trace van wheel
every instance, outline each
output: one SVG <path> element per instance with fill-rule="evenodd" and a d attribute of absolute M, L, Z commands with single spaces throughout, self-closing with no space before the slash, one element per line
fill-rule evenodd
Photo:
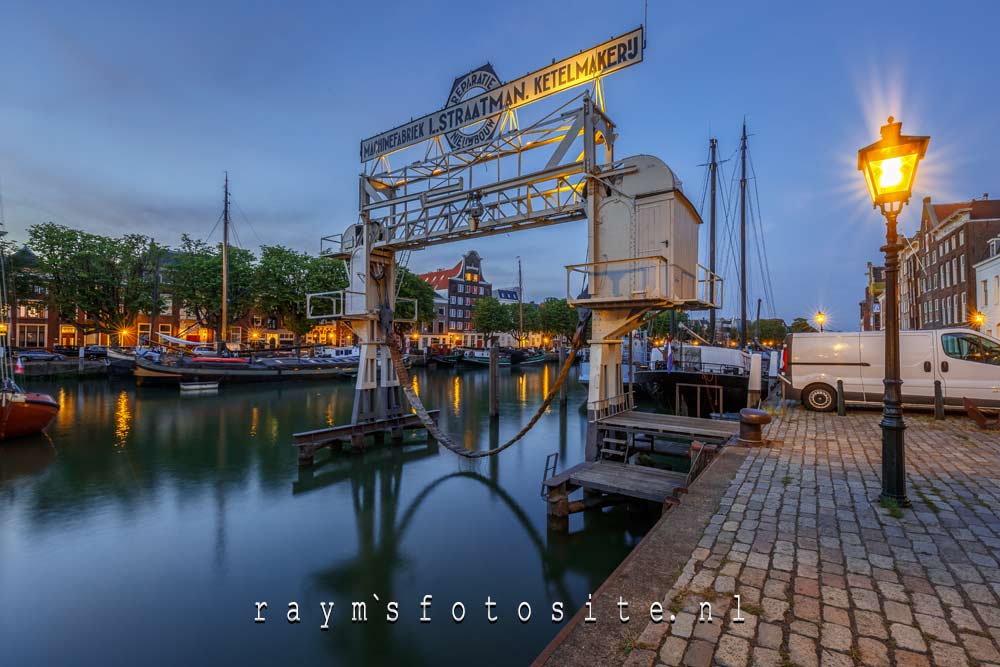
<path fill-rule="evenodd" d="M 836 391 L 828 385 L 822 384 L 809 385 L 803 392 L 802 397 L 802 402 L 808 409 L 819 412 L 828 412 L 833 411 L 836 407 Z"/>

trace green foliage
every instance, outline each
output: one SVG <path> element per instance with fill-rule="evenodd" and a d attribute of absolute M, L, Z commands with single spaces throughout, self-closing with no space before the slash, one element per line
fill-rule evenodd
<path fill-rule="evenodd" d="M 551 337 L 563 336 L 569 339 L 575 333 L 579 319 L 578 312 L 569 305 L 566 299 L 554 298 L 547 298 L 539 308 L 539 331 Z"/>
<path fill-rule="evenodd" d="M 671 334 L 672 328 L 672 323 L 675 317 L 678 323 L 683 322 L 687 322 L 689 318 L 685 312 L 666 310 L 659 313 L 648 321 L 648 336 L 655 338 L 666 338 Z"/>
<path fill-rule="evenodd" d="M 417 299 L 417 319 L 419 323 L 428 324 L 434 320 L 434 301 L 436 294 L 432 286 L 424 280 L 404 267 L 398 267 L 396 274 L 397 298 Z M 397 302 L 397 313 L 403 317 L 412 318 L 412 305 L 409 301 L 401 303 Z"/>
<path fill-rule="evenodd" d="M 215 330 L 219 329 L 221 314 L 222 290 L 221 284 L 222 264 L 221 244 L 213 247 L 184 235 L 179 250 L 174 253 L 166 268 L 167 280 L 174 298 L 182 308 L 188 310 L 201 326 Z M 230 247 L 228 254 L 228 293 L 227 325 L 248 315 L 255 304 L 258 285 L 254 255 L 248 250 Z"/>
<path fill-rule="evenodd" d="M 485 335 L 489 339 L 499 333 L 512 331 L 516 325 L 512 322 L 510 309 L 493 297 L 482 297 L 475 302 L 472 314 L 472 326 L 474 330 Z"/>
<path fill-rule="evenodd" d="M 793 333 L 815 332 L 818 330 L 809 323 L 807 319 L 800 317 L 798 317 L 793 320 L 789 330 Z"/>
<path fill-rule="evenodd" d="M 538 305 L 532 302 L 521 305 L 515 303 L 503 305 L 507 309 L 510 323 L 509 333 L 522 340 L 527 337 L 527 334 L 541 331 L 540 309 Z M 521 322 L 523 316 L 523 332 L 521 329 Z"/>
<path fill-rule="evenodd" d="M 112 334 L 132 326 L 140 312 L 151 313 L 154 307 L 152 295 L 156 262 L 166 251 L 147 236 L 128 234 L 114 238 L 87 233 L 50 222 L 31 226 L 29 230 L 29 244 L 36 257 L 35 265 L 24 272 L 29 284 L 22 284 L 19 296 L 20 303 L 31 302 L 32 288 L 40 288 L 46 295 L 38 300 L 57 310 L 60 319 L 76 324 L 84 334 L 95 333 Z M 158 313 L 162 304 L 155 304 Z"/>
<path fill-rule="evenodd" d="M 754 323 L 752 330 L 757 333 L 759 323 L 759 339 L 762 341 L 766 340 L 780 342 L 783 340 L 788 331 L 788 329 L 784 321 L 776 318 L 777 319 L 761 319 L 758 323 Z"/>
<path fill-rule="evenodd" d="M 306 307 L 306 293 L 330 291 L 344 289 L 348 284 L 345 266 L 343 262 L 313 256 L 281 246 L 262 246 L 260 257 L 255 269 L 257 289 L 257 306 L 264 312 L 278 315 L 284 327 L 296 335 L 296 343 L 315 326 L 316 322 L 308 318 Z"/>

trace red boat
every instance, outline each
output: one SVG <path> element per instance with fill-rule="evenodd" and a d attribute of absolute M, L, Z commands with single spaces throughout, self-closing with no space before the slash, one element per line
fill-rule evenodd
<path fill-rule="evenodd" d="M 38 434 L 50 424 L 58 412 L 60 404 L 47 394 L 4 391 L 0 393 L 0 440 L 4 440 L 34 435 Z"/>

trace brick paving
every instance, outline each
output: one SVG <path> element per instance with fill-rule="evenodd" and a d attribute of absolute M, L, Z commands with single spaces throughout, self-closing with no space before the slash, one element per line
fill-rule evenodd
<path fill-rule="evenodd" d="M 805 667 L 875 666 L 950 667 L 1000 665 L 1000 433 L 979 431 L 969 420 L 954 415 L 941 423 L 923 415 L 907 415 L 908 494 L 914 506 L 899 517 L 879 503 L 881 453 L 880 414 L 860 411 L 844 417 L 791 409 L 766 429 L 767 445 L 752 451 L 736 474 L 699 543 L 664 602 L 676 620 L 646 626 L 626 660 L 625 665 Z M 700 602 L 712 602 L 713 623 L 698 622 Z M 735 593 L 739 594 L 743 623 L 734 623 Z"/>

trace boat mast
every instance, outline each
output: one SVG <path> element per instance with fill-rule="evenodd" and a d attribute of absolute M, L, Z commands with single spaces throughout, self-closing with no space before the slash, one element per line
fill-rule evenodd
<path fill-rule="evenodd" d="M 519 317 L 519 336 L 518 347 L 523 347 L 524 335 L 523 312 L 523 291 L 522 268 L 520 255 L 518 258 L 518 295 Z"/>
<path fill-rule="evenodd" d="M 230 199 L 228 187 L 228 171 L 225 172 L 224 195 L 223 228 L 222 261 L 222 288 L 221 311 L 221 318 L 219 330 L 219 345 L 221 350 L 225 345 L 227 328 L 228 273 L 228 244 L 229 218 L 229 203 Z"/>
<path fill-rule="evenodd" d="M 717 171 L 717 139 L 711 137 L 710 142 L 710 246 L 709 268 L 711 274 L 710 291 L 710 301 L 714 304 L 716 300 L 716 283 L 714 278 L 716 271 L 716 205 Z M 709 312 L 710 321 L 709 344 L 715 345 L 716 327 L 716 311 L 714 307 Z"/>
<path fill-rule="evenodd" d="M 740 347 L 745 349 L 747 342 L 747 285 L 746 262 L 746 187 L 747 183 L 746 172 L 746 152 L 747 144 L 746 123 L 744 118 L 742 129 L 741 148 L 740 210 L 740 283 L 741 307 Z"/>

